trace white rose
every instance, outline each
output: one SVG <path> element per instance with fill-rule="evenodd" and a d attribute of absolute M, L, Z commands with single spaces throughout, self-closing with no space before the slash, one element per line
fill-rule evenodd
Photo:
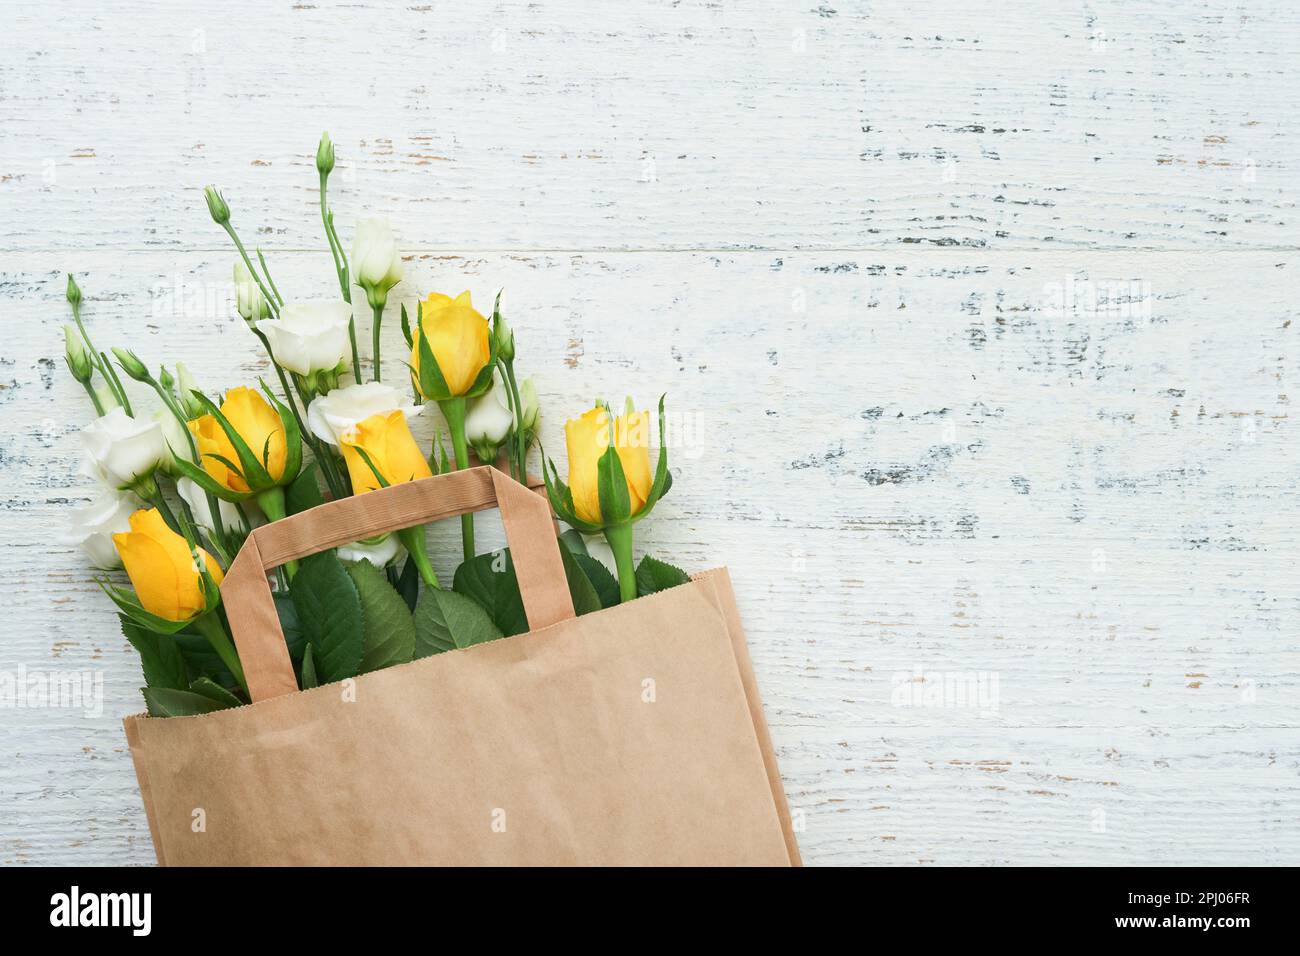
<path fill-rule="evenodd" d="M 466 438 L 470 444 L 479 447 L 497 447 L 504 441 L 512 426 L 513 419 L 506 390 L 499 371 L 494 371 L 492 387 L 479 398 L 470 400 L 470 406 L 465 421 Z"/>
<path fill-rule="evenodd" d="M 176 458 L 192 461 L 188 437 L 185 430 L 175 416 L 167 408 L 156 411 L 153 418 L 159 424 L 170 453 L 162 463 L 163 470 L 175 477 L 179 472 L 174 463 Z"/>
<path fill-rule="evenodd" d="M 313 400 L 308 408 L 307 427 L 318 439 L 338 446 L 342 435 L 350 431 L 362 421 L 374 415 L 400 409 L 408 419 L 421 413 L 423 407 L 414 405 L 409 392 L 402 392 L 381 382 L 366 382 L 335 389 Z"/>
<path fill-rule="evenodd" d="M 386 300 L 387 292 L 402 279 L 403 271 L 402 261 L 388 221 L 384 219 L 368 219 L 358 223 L 355 236 L 351 263 L 356 283 L 367 290 L 369 303 L 373 306 L 382 306 Z"/>
<path fill-rule="evenodd" d="M 133 419 L 118 406 L 84 427 L 81 432 L 82 440 L 87 451 L 92 473 L 107 484 L 122 490 L 140 478 L 150 476 L 152 472 L 170 457 L 162 426 L 158 421 Z"/>
<path fill-rule="evenodd" d="M 75 507 L 70 513 L 66 541 L 83 549 L 95 567 L 104 570 L 112 570 L 123 566 L 112 539 L 113 533 L 124 533 L 130 531 L 129 517 L 137 508 L 132 498 L 105 489 L 91 502 Z"/>
<path fill-rule="evenodd" d="M 337 368 L 350 366 L 351 353 L 348 329 L 352 314 L 352 305 L 342 301 L 308 301 L 288 303 L 281 308 L 279 320 L 268 319 L 256 322 L 256 328 L 268 338 L 277 363 L 283 367 L 304 376 L 316 371 L 331 371 Z"/>
<path fill-rule="evenodd" d="M 337 555 L 340 560 L 352 562 L 366 560 L 381 570 L 398 556 L 401 550 L 397 534 L 385 534 L 374 538 L 338 547 Z"/>
<path fill-rule="evenodd" d="M 199 527 L 210 533 L 214 527 L 206 493 L 197 483 L 187 477 L 181 477 L 176 482 L 177 492 L 189 507 L 195 522 Z M 249 530 L 248 523 L 237 505 L 217 498 L 223 528 Z M 251 500 L 245 503 L 245 508 L 253 505 Z"/>

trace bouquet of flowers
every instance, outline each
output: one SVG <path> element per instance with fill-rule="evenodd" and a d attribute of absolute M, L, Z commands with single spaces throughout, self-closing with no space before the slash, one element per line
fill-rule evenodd
<path fill-rule="evenodd" d="M 381 381 L 382 325 L 390 292 L 403 278 L 403 261 L 386 220 L 359 222 L 348 257 L 329 206 L 327 187 L 336 157 L 327 134 L 316 152 L 322 225 L 339 285 L 336 300 L 285 299 L 260 248 L 251 258 L 233 225 L 230 206 L 214 186 L 204 189 L 208 210 L 239 253 L 234 272 L 236 309 L 274 367 L 276 378 L 208 395 L 179 361 L 156 372 L 129 348 L 96 349 L 82 315 L 82 292 L 71 274 L 66 287 L 74 324 L 65 326 L 67 368 L 85 390 L 98 417 L 82 430 L 90 474 L 103 485 L 100 495 L 73 515 L 76 539 L 100 570 L 124 570 L 130 585 L 104 576 L 98 583 L 117 606 L 124 636 L 141 655 L 147 709 L 152 716 L 192 715 L 249 703 L 248 689 L 221 602 L 222 576 L 252 528 L 336 499 L 471 466 L 471 455 L 527 483 L 529 452 L 538 441 L 539 407 L 534 382 L 516 375 L 517 343 L 496 296 L 490 321 L 475 308 L 467 291 L 455 297 L 432 291 L 418 304 L 413 321 L 402 305 L 399 325 L 409 354 L 409 381 L 398 386 Z M 438 579 L 428 555 L 424 527 L 414 527 L 311 556 L 276 569 L 274 599 L 300 686 L 303 690 L 434 654 L 524 632 L 528 629 L 508 548 L 480 555 L 475 548 L 473 515 L 461 517 L 463 556 L 449 587 Z M 554 513 L 568 525 L 560 549 L 575 610 L 580 615 L 683 583 L 687 574 L 647 555 L 634 565 L 632 529 L 670 489 L 661 397 L 658 409 L 659 452 L 652 470 L 649 451 L 650 414 L 628 401 L 620 416 L 603 401 L 566 423 L 567 483 L 544 453 L 543 481 Z M 407 423 L 433 406 L 440 410 L 451 453 L 439 430 L 426 454 Z M 353 304 L 354 288 L 362 289 L 370 314 L 369 380 L 364 376 Z M 589 553 L 583 535 L 604 534 L 616 563 L 613 571 Z M 151 392 L 156 408 L 142 408 Z"/>

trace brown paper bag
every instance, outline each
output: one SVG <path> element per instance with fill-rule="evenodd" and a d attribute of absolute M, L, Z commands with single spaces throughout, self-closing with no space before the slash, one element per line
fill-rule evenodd
<path fill-rule="evenodd" d="M 717 865 L 799 865 L 798 851 L 726 570 L 713 570 L 684 585 L 580 618 L 575 617 L 546 501 L 495 469 L 479 467 L 335 501 L 253 531 L 231 567 L 221 589 L 254 704 L 200 716 L 173 718 L 130 717 L 124 722 L 158 858 L 165 865 Z M 531 632 L 437 655 L 300 693 L 268 587 L 266 571 L 284 562 L 379 533 L 495 506 L 500 507 Z"/>

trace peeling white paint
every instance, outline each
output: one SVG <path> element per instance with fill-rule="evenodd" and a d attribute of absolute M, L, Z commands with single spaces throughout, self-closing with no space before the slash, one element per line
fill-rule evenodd
<path fill-rule="evenodd" d="M 249 383 L 269 369 L 226 301 L 232 256 L 203 208 L 199 186 L 219 182 L 248 241 L 264 245 L 285 294 L 327 294 L 332 277 L 314 208 L 313 142 L 328 127 L 346 164 L 335 198 L 345 239 L 359 214 L 389 214 L 411 258 L 399 296 L 469 287 L 484 305 L 499 286 L 542 398 L 546 449 L 562 459 L 562 420 L 596 395 L 667 399 L 682 419 L 673 492 L 638 531 L 639 546 L 691 568 L 730 565 L 808 863 L 1300 863 L 1300 595 L 1293 402 L 1297 336 L 1296 89 L 1285 70 L 1300 51 L 1300 20 L 1289 6 L 1221 16 L 1197 4 L 905 4 L 609 5 L 509 2 L 484 12 L 455 4 L 386 10 L 370 5 L 188 7 L 160 18 L 139 2 L 88 5 L 74 16 L 8 3 L 0 69 L 0 509 L 0 589 L 7 623 L 0 668 L 103 673 L 105 714 L 0 707 L 0 863 L 151 863 L 153 855 L 118 717 L 138 709 L 139 666 L 83 560 L 55 537 L 67 506 L 91 492 L 74 474 L 86 400 L 62 368 L 63 270 L 77 271 L 97 342 L 132 346 L 149 363 L 182 358 L 211 390 Z M 974 672 L 997 675 L 997 707 L 893 706 L 892 690 L 920 670 L 924 682 Z M 457 553 L 454 521 L 433 536 L 440 573 Z M 385 334 L 390 376 L 401 373 L 396 310 Z"/>

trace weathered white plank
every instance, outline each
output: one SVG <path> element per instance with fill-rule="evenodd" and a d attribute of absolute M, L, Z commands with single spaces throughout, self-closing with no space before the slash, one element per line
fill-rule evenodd
<path fill-rule="evenodd" d="M 1292 4 L 1221 10 L 1192 0 L 1004 3 L 996 2 L 674 3 L 499 0 L 489 6 L 452 3 L 172 4 L 165 15 L 143 0 L 56 6 L 5 1 L 0 48 L 0 249 L 216 247 L 221 237 L 205 218 L 199 187 L 223 183 L 247 238 L 274 247 L 309 247 L 319 240 L 312 155 L 319 129 L 331 129 L 347 167 L 335 192 L 343 232 L 364 212 L 388 214 L 412 249 L 856 248 L 904 243 L 1010 248 L 1039 246 L 1205 248 L 1297 246 L 1299 88 L 1288 69 L 1300 53 L 1300 15 Z"/>
<path fill-rule="evenodd" d="M 499 284 L 543 399 L 545 446 L 562 461 L 562 421 L 592 395 L 669 396 L 676 486 L 654 517 L 638 527 L 639 546 L 695 569 L 725 562 L 732 569 L 791 801 L 802 813 L 810 863 L 1297 862 L 1300 606 L 1293 497 L 1298 465 L 1290 403 L 1298 280 L 1285 253 L 896 251 L 413 255 L 401 294 L 469 287 L 484 304 Z M 153 857 L 116 716 L 137 709 L 138 666 L 79 557 L 52 539 L 68 502 L 87 494 L 72 474 L 85 402 L 58 366 L 63 266 L 81 274 L 91 330 L 101 344 L 129 344 L 149 361 L 182 357 L 215 390 L 267 373 L 253 340 L 227 309 L 229 255 L 158 251 L 10 254 L 0 277 L 7 336 L 0 350 L 0 588 L 7 621 L 4 666 L 103 673 L 105 715 L 87 720 L 71 710 L 0 710 L 0 860 L 20 862 L 148 862 Z M 326 255 L 278 254 L 271 263 L 286 292 L 324 291 Z M 927 706 L 926 690 L 971 672 L 985 677 L 973 706 Z M 435 533 L 440 571 L 455 559 L 455 528 Z M 396 319 L 389 319 L 389 375 L 400 369 Z"/>

